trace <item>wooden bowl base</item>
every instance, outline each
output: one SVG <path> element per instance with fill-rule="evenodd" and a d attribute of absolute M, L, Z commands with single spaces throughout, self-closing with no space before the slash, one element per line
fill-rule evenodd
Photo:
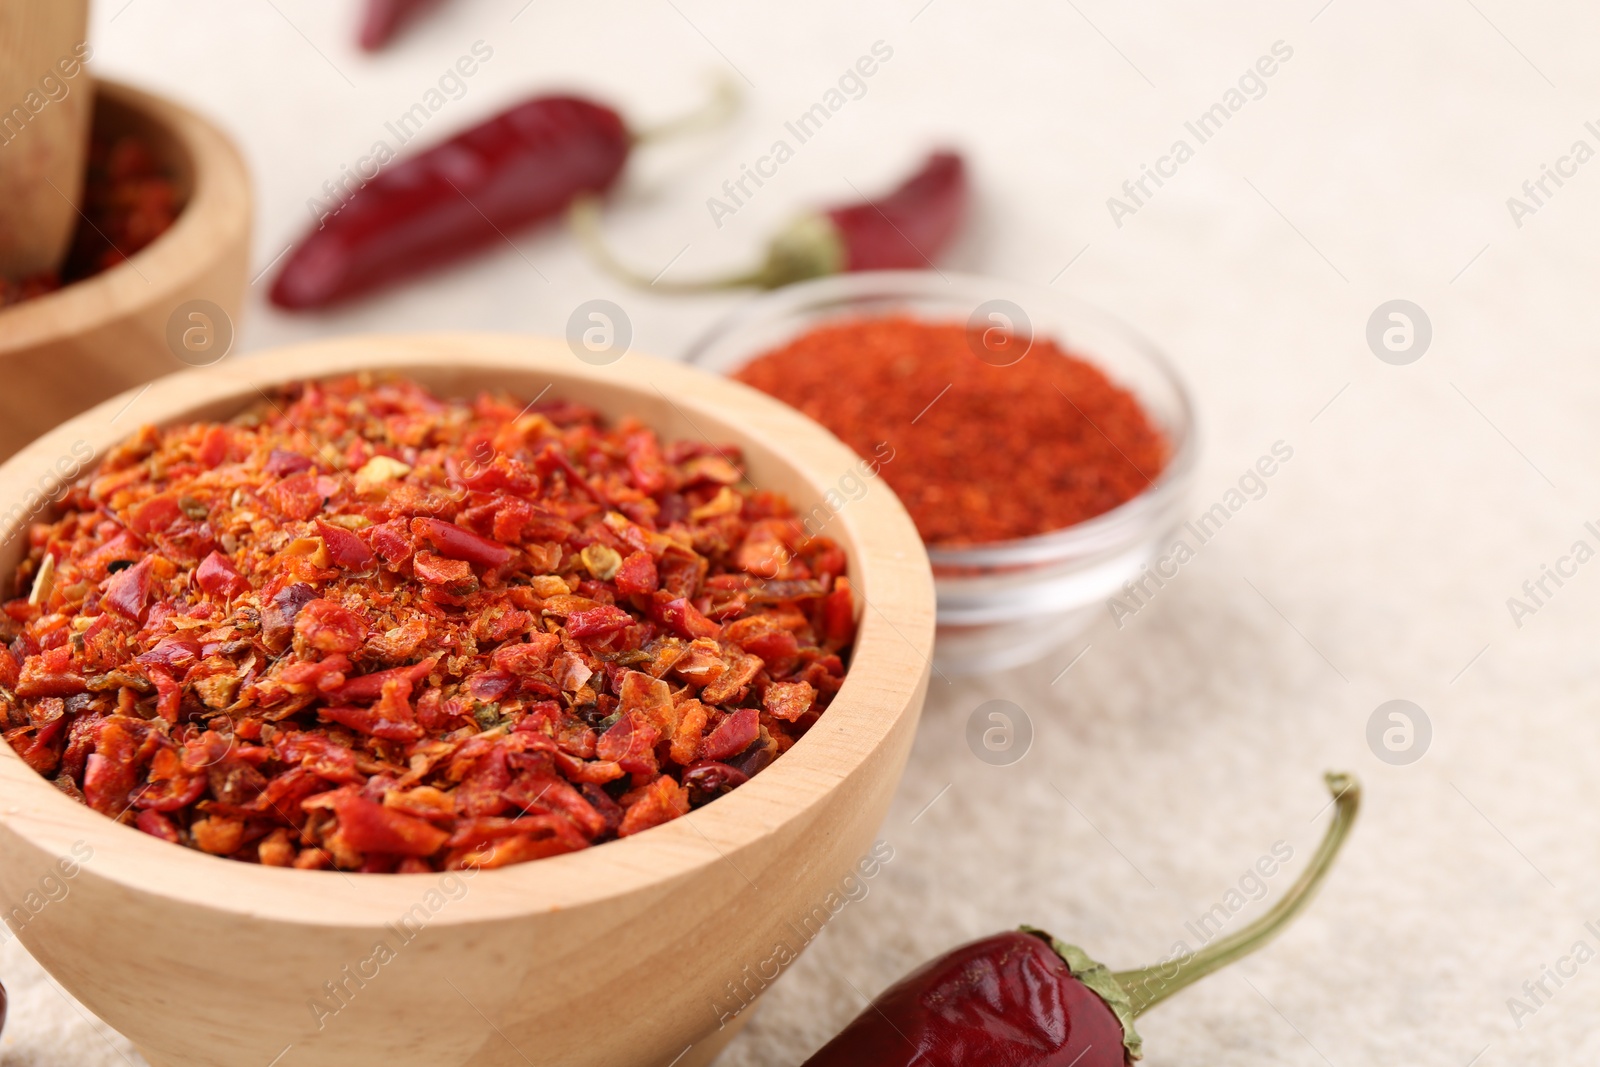
<path fill-rule="evenodd" d="M 748 1022 L 759 1006 L 758 999 L 721 1029 L 709 1036 L 668 1064 L 636 1064 L 628 1067 L 710 1067 Z M 466 1067 L 528 1067 L 529 1061 L 520 1050 L 512 1048 L 508 1042 L 491 1035 L 483 1049 L 469 1061 Z M 214 1061 L 207 1059 L 192 1060 L 167 1058 L 153 1054 L 141 1048 L 139 1052 L 151 1067 L 214 1067 Z M 292 1046 L 280 1055 L 280 1061 L 267 1067 L 293 1067 Z M 547 1067 L 535 1061 L 535 1067 Z M 349 1067 L 360 1067 L 352 1063 Z"/>

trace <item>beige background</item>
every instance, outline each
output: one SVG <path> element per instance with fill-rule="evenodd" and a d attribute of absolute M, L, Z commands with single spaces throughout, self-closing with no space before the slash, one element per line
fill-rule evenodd
<path fill-rule="evenodd" d="M 1518 229 L 1505 200 L 1560 157 L 1600 113 L 1600 76 L 1592 63 L 1600 16 L 1580 5 L 1438 0 L 1397 7 L 1356 0 L 1208 5 L 894 0 L 871 7 L 830 0 L 776 9 L 688 0 L 570 5 L 518 0 L 457 0 L 388 54 L 367 59 L 352 49 L 355 0 L 97 0 L 92 27 L 101 70 L 182 96 L 238 136 L 258 176 L 257 264 L 265 268 L 307 225 L 305 202 L 481 38 L 495 55 L 428 127 L 427 140 L 532 91 L 566 85 L 601 94 L 644 123 L 693 105 L 711 72 L 747 79 L 748 110 L 729 133 L 639 160 L 608 226 L 640 267 L 684 276 L 746 261 L 795 206 L 883 188 L 935 139 L 959 143 L 973 160 L 981 207 L 955 266 L 1058 287 L 1107 306 L 1169 350 L 1194 385 L 1205 424 L 1196 511 L 1280 439 L 1295 458 L 1126 629 L 1101 623 L 1081 660 L 1052 684 L 1083 642 L 1032 669 L 935 686 L 909 772 L 883 834 L 896 857 L 777 985 L 723 1062 L 734 1067 L 799 1062 L 899 974 L 959 941 L 1030 920 L 1123 967 L 1158 958 L 1278 840 L 1294 846 L 1296 871 L 1319 834 L 1323 768 L 1356 769 L 1368 785 L 1368 812 L 1323 899 L 1283 941 L 1147 1018 L 1148 1064 L 1467 1066 L 1591 1060 L 1599 1050 L 1600 964 L 1587 965 L 1518 1030 L 1506 1001 L 1572 947 L 1600 915 L 1600 780 L 1591 770 L 1600 738 L 1592 697 L 1600 565 L 1586 566 L 1519 630 L 1505 601 L 1566 551 L 1596 518 L 1595 224 L 1600 220 L 1600 161 L 1588 164 Z M 673 356 L 740 298 L 667 300 L 620 289 L 594 272 L 561 234 L 543 231 L 449 273 L 332 316 L 285 318 L 254 297 L 240 332 L 245 350 L 332 331 L 448 327 L 560 332 L 578 302 L 604 295 L 628 309 L 639 348 Z M 0 953 L 13 1010 L 0 1064 L 137 1063 L 117 1037 L 76 1012 L 12 941 Z M 704 203 L 880 39 L 895 55 L 838 116 L 719 230 Z M 1114 226 L 1105 202 L 1280 39 L 1294 58 L 1134 216 Z M 1016 701 L 1035 727 L 1031 751 L 1004 769 L 980 763 L 964 742 L 968 714 L 989 698 Z M 1416 301 L 1433 321 L 1433 346 L 1410 367 L 1381 364 L 1363 339 L 1368 315 L 1395 297 Z M 1372 710 L 1394 697 L 1416 701 L 1432 719 L 1432 748 L 1411 767 L 1380 763 L 1364 740 Z"/>

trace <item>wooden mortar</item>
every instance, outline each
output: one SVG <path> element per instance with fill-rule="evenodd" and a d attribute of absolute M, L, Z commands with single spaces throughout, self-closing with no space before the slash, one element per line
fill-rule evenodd
<path fill-rule="evenodd" d="M 0 276 L 15 280 L 59 267 L 68 249 L 77 224 L 92 111 L 93 83 L 81 65 L 91 52 L 86 42 L 87 0 L 0 0 Z"/>
<path fill-rule="evenodd" d="M 48 294 L 0 310 L 0 372 L 7 386 L 0 390 L 0 459 L 61 422 L 119 392 L 212 358 L 180 349 L 168 332 L 176 319 L 179 337 L 192 324 L 189 304 L 203 300 L 217 310 L 208 313 L 217 338 L 232 334 L 247 283 L 252 204 L 249 174 L 236 147 L 216 126 L 180 104 L 103 78 L 96 84 L 96 121 L 110 132 L 136 131 L 175 178 L 183 208 L 170 230 L 120 265 Z"/>

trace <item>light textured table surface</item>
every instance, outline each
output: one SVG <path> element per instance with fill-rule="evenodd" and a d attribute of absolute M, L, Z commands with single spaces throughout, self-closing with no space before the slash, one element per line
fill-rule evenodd
<path fill-rule="evenodd" d="M 309 222 L 305 203 L 480 39 L 494 56 L 430 122 L 428 140 L 533 91 L 570 85 L 610 99 L 641 123 L 691 107 L 718 71 L 744 84 L 749 106 L 732 130 L 638 160 L 607 226 L 636 263 L 682 276 L 743 262 L 795 207 L 885 187 L 934 140 L 958 143 L 974 163 L 980 206 L 956 267 L 1061 287 L 1131 320 L 1174 356 L 1194 387 L 1205 426 L 1196 513 L 1281 439 L 1294 457 L 1126 628 L 1100 623 L 1077 665 L 1053 683 L 1082 643 L 1031 669 L 934 686 L 909 770 L 883 832 L 896 856 L 776 985 L 722 1063 L 735 1067 L 799 1062 L 895 977 L 957 942 L 1030 921 L 1077 942 L 1117 967 L 1153 962 L 1281 840 L 1297 857 L 1268 887 L 1281 892 L 1321 834 L 1322 770 L 1348 767 L 1364 776 L 1368 806 L 1341 866 L 1307 917 L 1272 947 L 1157 1010 L 1143 1022 L 1149 1064 L 1450 1066 L 1589 1062 L 1600 1050 L 1600 963 L 1581 966 L 1533 1015 L 1515 1019 L 1507 1001 L 1568 953 L 1600 916 L 1600 725 L 1594 691 L 1600 563 L 1585 564 L 1518 627 L 1506 602 L 1600 520 L 1596 301 L 1600 162 L 1587 162 L 1517 225 L 1506 201 L 1582 141 L 1599 150 L 1600 74 L 1593 61 L 1600 16 L 1592 6 L 1457 0 L 1400 5 L 1345 0 L 1209 5 L 894 0 L 765 5 L 658 0 L 565 5 L 539 0 L 457 0 L 387 55 L 368 59 L 351 48 L 355 0 L 95 0 L 96 67 L 203 107 L 238 138 L 259 182 L 255 262 L 265 268 Z M 562 233 L 543 231 L 455 270 L 328 317 L 283 317 L 254 288 L 240 333 L 244 351 L 331 332 L 468 327 L 558 334 L 577 303 L 603 295 L 628 309 L 638 348 L 672 356 L 742 298 L 665 299 L 622 289 L 595 273 Z M 0 1064 L 135 1064 L 129 1047 L 65 1001 L 13 940 L 0 953 L 13 1010 Z M 736 216 L 716 227 L 704 203 L 880 39 L 894 51 L 875 76 Z M 1106 201 L 1159 156 L 1280 40 L 1293 56 L 1119 228 Z M 1008 768 L 981 763 L 964 742 L 968 714 L 989 698 L 1016 701 L 1034 725 L 1032 750 Z M 1432 321 L 1432 347 L 1407 367 L 1379 362 L 1364 338 L 1373 309 L 1397 297 L 1417 302 Z M 1421 761 L 1392 767 L 1369 751 L 1365 728 L 1377 706 L 1400 697 L 1425 709 L 1434 736 Z"/>

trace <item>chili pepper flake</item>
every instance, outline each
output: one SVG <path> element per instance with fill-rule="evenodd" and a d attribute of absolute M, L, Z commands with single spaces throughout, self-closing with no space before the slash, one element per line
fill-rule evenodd
<path fill-rule="evenodd" d="M 560 399 L 525 406 L 506 395 L 448 402 L 405 380 L 358 377 L 295 385 L 230 422 L 143 429 L 70 490 L 54 523 L 35 525 L 0 619 L 0 732 L 28 764 L 84 804 L 160 839 L 237 860 L 283 867 L 383 872 L 497 867 L 578 850 L 664 824 L 740 785 L 807 732 L 840 689 L 854 636 L 853 600 L 838 544 L 808 534 L 784 500 L 748 487 L 733 448 L 661 440 L 633 419 L 609 427 L 595 411 Z"/>
<path fill-rule="evenodd" d="M 97 128 L 91 135 L 80 214 L 82 223 L 76 228 L 66 261 L 58 271 L 49 271 L 14 281 L 0 277 L 0 309 L 46 294 L 111 268 L 148 245 L 173 225 L 182 207 L 180 189 L 143 139 L 131 133 L 115 134 Z"/>

